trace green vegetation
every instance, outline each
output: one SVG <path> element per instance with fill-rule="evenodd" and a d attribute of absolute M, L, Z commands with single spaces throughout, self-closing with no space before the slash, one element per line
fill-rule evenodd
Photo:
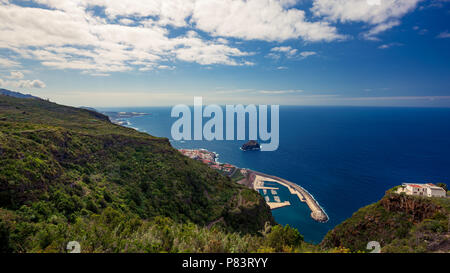
<path fill-rule="evenodd" d="M 272 231 L 264 235 L 243 234 L 236 232 L 229 232 L 218 226 L 210 228 L 202 227 L 191 222 L 183 223 L 178 223 L 167 217 L 155 217 L 150 220 L 143 220 L 135 216 L 126 215 L 111 208 L 107 208 L 99 215 L 93 215 L 89 217 L 79 217 L 69 225 L 62 219 L 55 217 L 48 222 L 42 222 L 34 223 L 26 222 L 10 213 L 1 209 L 0 216 L 9 220 L 6 225 L 4 221 L 0 225 L 0 238 L 3 253 L 15 250 L 21 252 L 38 252 L 53 253 L 66 252 L 67 242 L 73 240 L 80 242 L 81 252 L 96 253 L 159 253 L 163 252 L 174 253 L 184 252 L 193 253 L 219 253 L 223 252 L 236 253 L 277 252 L 318 252 L 317 246 L 305 243 L 297 230 L 288 227 L 275 226 Z M 8 234 L 11 230 L 15 230 L 15 233 Z"/>
<path fill-rule="evenodd" d="M 241 172 L 239 169 L 231 176 L 232 181 L 237 182 L 243 179 L 245 179 L 245 177 Z"/>
<path fill-rule="evenodd" d="M 85 236 L 107 241 L 94 232 L 112 232 L 111 236 L 126 236 L 115 229 L 128 221 L 120 224 L 101 220 L 106 210 L 115 212 L 120 219 L 135 219 L 142 228 L 152 224 L 155 217 L 167 217 L 176 225 L 195 224 L 199 230 L 213 222 L 217 222 L 223 232 L 247 234 L 257 236 L 267 222 L 274 223 L 270 210 L 259 194 L 235 183 L 199 162 L 185 157 L 171 147 L 168 139 L 155 137 L 113 124 L 104 115 L 87 110 L 62 106 L 39 99 L 20 99 L 0 95 L 0 239 L 3 251 L 23 252 L 51 250 L 62 251 L 62 241 L 72 240 L 77 227 L 93 233 Z M 98 221 L 105 226 L 104 231 L 96 230 Z M 98 251 L 109 251 L 106 246 Z M 114 251 L 123 250 L 119 245 Z"/>
<path fill-rule="evenodd" d="M 353 216 L 331 230 L 326 236 L 320 246 L 326 249 L 333 247 L 342 247 L 347 248 L 351 251 L 365 251 L 368 241 L 377 241 L 381 244 L 383 252 L 450 252 L 450 235 L 449 231 L 450 207 L 450 198 L 430 198 L 426 197 L 410 196 L 403 194 L 397 194 L 390 190 L 379 202 L 372 204 L 357 211 Z"/>
<path fill-rule="evenodd" d="M 267 245 L 273 249 L 274 251 L 279 252 L 283 251 L 287 247 L 292 248 L 300 245 L 303 240 L 303 236 L 296 230 L 291 228 L 287 224 L 284 228 L 278 225 L 272 228 L 271 232 L 267 236 Z"/>
<path fill-rule="evenodd" d="M 56 217 L 47 222 L 29 223 L 10 215 L 4 215 L 5 211 L 0 212 L 3 217 L 12 217 L 8 223 L 15 226 L 0 227 L 1 234 L 8 233 L 8 229 L 15 229 L 14 233 L 9 235 L 9 242 L 5 244 L 2 243 L 3 251 L 51 252 L 65 252 L 68 241 L 74 240 L 80 243 L 82 252 L 109 253 L 137 253 L 144 252 L 157 253 L 164 252 L 173 253 L 177 252 L 212 253 L 228 252 L 232 253 L 253 252 L 275 252 L 274 245 L 275 243 L 278 251 L 299 251 L 303 248 L 314 249 L 314 247 L 300 241 L 298 231 L 287 227 L 274 227 L 287 231 L 288 236 L 276 231 L 275 238 L 270 232 L 267 236 L 268 240 L 263 236 L 224 231 L 222 227 L 214 227 L 209 229 L 192 223 L 178 223 L 167 217 L 156 217 L 146 222 L 135 216 L 126 215 L 111 208 L 107 208 L 99 215 L 93 215 L 89 217 L 79 217 L 72 223 L 68 225 L 64 220 Z M 274 240 L 277 238 L 288 245 L 278 249 L 280 243 Z M 8 237 L 2 236 L 2 240 Z"/>

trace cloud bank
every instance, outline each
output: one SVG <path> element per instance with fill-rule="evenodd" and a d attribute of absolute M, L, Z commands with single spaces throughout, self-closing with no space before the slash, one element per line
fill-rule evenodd
<path fill-rule="evenodd" d="M 256 53 L 243 50 L 235 40 L 246 41 L 254 40 L 281 43 L 291 40 L 301 40 L 305 42 L 330 42 L 346 39 L 346 35 L 340 33 L 335 24 L 339 23 L 360 22 L 367 24 L 372 28 L 363 35 L 368 39 L 375 39 L 378 34 L 398 25 L 401 17 L 415 8 L 420 0 L 313 0 L 311 11 L 313 15 L 307 18 L 307 12 L 297 7 L 303 1 L 291 0 L 86 0 L 26 0 L 25 4 L 14 4 L 7 0 L 0 0 L 0 48 L 8 54 L 0 54 L 0 67 L 20 67 L 20 60 L 34 60 L 49 69 L 76 70 L 95 76 L 107 76 L 112 72 L 147 71 L 159 69 L 175 69 L 177 62 L 187 62 L 206 65 L 250 66 L 256 63 L 250 59 Z M 289 57 L 298 54 L 297 49 L 280 46 L 272 49 L 272 54 L 283 54 Z M 304 51 L 301 56 L 305 57 L 314 55 Z"/>

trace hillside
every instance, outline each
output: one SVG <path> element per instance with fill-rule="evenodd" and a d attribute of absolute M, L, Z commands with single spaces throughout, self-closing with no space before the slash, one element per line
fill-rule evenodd
<path fill-rule="evenodd" d="M 426 197 L 410 196 L 403 194 L 397 194 L 390 190 L 386 194 L 380 201 L 360 209 L 349 218 L 329 232 L 322 241 L 321 247 L 325 249 L 336 247 L 343 247 L 355 251 L 365 251 L 368 241 L 378 241 L 382 247 L 381 252 L 393 252 L 450 252 L 450 235 L 449 231 L 450 207 L 450 198 L 430 198 Z"/>
<path fill-rule="evenodd" d="M 3 251 L 26 252 L 33 251 L 65 251 L 65 244 L 69 240 L 85 240 L 93 251 L 125 251 L 118 246 L 112 250 L 107 247 L 106 238 L 123 239 L 128 246 L 131 239 L 127 236 L 135 236 L 138 231 L 149 231 L 148 225 L 164 229 L 167 225 L 209 231 L 206 226 L 211 227 L 213 223 L 225 236 L 228 232 L 254 236 L 264 229 L 266 222 L 274 223 L 270 210 L 259 194 L 235 183 L 199 162 L 187 158 L 171 147 L 168 139 L 155 137 L 113 124 L 104 115 L 88 110 L 63 106 L 43 100 L 18 98 L 0 95 L 0 239 Z M 154 248 L 147 251 L 162 251 L 161 245 L 152 242 Z M 126 231 L 126 237 L 118 231 Z M 99 237 L 98 232 L 106 233 Z M 88 240 L 90 236 L 97 239 Z M 145 251 L 141 248 L 134 250 Z"/>
<path fill-rule="evenodd" d="M 0 89 L 0 95 L 8 96 L 18 98 L 38 99 L 40 99 L 40 98 L 33 96 L 29 94 L 24 94 L 17 92 L 12 91 L 5 89 Z"/>

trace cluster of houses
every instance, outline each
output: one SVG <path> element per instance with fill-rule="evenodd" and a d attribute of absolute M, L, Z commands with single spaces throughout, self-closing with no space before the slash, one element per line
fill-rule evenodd
<path fill-rule="evenodd" d="M 446 191 L 442 188 L 430 183 L 426 184 L 407 183 L 403 183 L 401 187 L 398 188 L 397 193 L 404 193 L 408 195 L 424 196 L 429 197 L 446 197 Z"/>
<path fill-rule="evenodd" d="M 179 151 L 184 155 L 189 157 L 193 159 L 200 160 L 204 160 L 210 162 L 215 162 L 216 160 L 216 154 L 203 149 L 192 150 L 188 149 L 180 149 Z"/>
<path fill-rule="evenodd" d="M 225 175 L 229 176 L 233 175 L 236 169 L 236 167 L 232 165 L 228 164 L 221 164 L 217 162 L 216 161 L 216 154 L 203 149 L 192 150 L 186 149 L 180 149 L 179 151 L 184 155 L 196 160 L 198 160 L 207 165 L 211 168 L 221 172 Z"/>
<path fill-rule="evenodd" d="M 201 161 L 204 163 L 208 165 L 209 165 L 210 168 L 223 172 L 225 175 L 230 176 L 233 174 L 236 167 L 232 165 L 228 164 L 221 164 L 210 162 Z"/>

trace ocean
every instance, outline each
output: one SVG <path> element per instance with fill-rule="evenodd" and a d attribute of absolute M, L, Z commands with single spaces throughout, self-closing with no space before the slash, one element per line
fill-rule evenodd
<path fill-rule="evenodd" d="M 308 242 L 319 243 L 328 231 L 349 217 L 360 208 L 379 200 L 388 189 L 405 182 L 432 183 L 450 183 L 450 109 L 442 108 L 325 107 L 280 106 L 280 144 L 278 150 L 271 152 L 243 152 L 239 148 L 246 141 L 170 141 L 175 148 L 203 148 L 219 154 L 219 161 L 277 176 L 298 184 L 310 192 L 324 209 L 330 218 L 325 224 L 311 220 L 309 208 L 282 186 L 278 192 L 282 201 L 289 200 L 293 205 L 271 211 L 279 224 L 287 224 L 298 229 Z M 150 108 L 101 108 L 100 111 L 146 112 L 152 115 L 129 118 L 129 126 L 155 136 L 171 138 L 171 127 L 176 118 L 170 118 L 171 107 L 154 107 Z"/>

